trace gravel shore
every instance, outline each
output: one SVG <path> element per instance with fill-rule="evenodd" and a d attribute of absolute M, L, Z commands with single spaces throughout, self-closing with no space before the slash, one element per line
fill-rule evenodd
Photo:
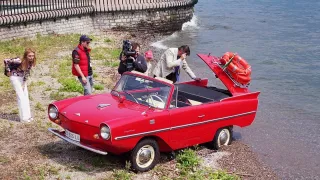
<path fill-rule="evenodd" d="M 16 179 L 13 177 L 28 177 L 33 175 L 38 176 L 42 169 L 52 172 L 44 175 L 48 179 L 67 179 L 68 176 L 74 179 L 93 178 L 98 179 L 109 176 L 116 170 L 123 169 L 123 165 L 119 157 L 110 156 L 101 162 L 92 160 L 97 160 L 97 155 L 95 154 L 68 144 L 53 136 L 47 132 L 47 128 L 52 126 L 46 118 L 46 112 L 45 107 L 51 101 L 48 97 L 50 92 L 45 92 L 44 87 L 38 87 L 37 91 L 31 91 L 31 95 L 35 100 L 31 103 L 33 111 L 37 112 L 35 116 L 37 120 L 31 124 L 23 124 L 17 121 L 17 114 L 6 113 L 6 108 L 14 108 L 13 105 L 8 103 L 9 99 L 15 99 L 14 93 L 0 93 L 0 101 L 1 105 L 0 112 L 0 146 L 2 147 L 0 151 L 0 170 L 1 172 L 0 179 Z M 230 146 L 224 147 L 217 152 L 202 146 L 197 150 L 197 154 L 203 158 L 203 166 L 208 166 L 217 169 L 222 169 L 230 173 L 236 174 L 243 179 L 279 179 L 271 169 L 259 161 L 257 155 L 246 145 L 239 141 L 234 141 Z M 99 37 L 112 37 L 118 41 L 113 46 L 117 48 L 122 46 L 122 40 L 127 39 L 141 43 L 142 47 L 141 52 L 152 49 L 155 57 L 159 57 L 163 51 L 149 46 L 151 43 L 162 39 L 162 35 L 128 34 L 116 32 L 109 32 L 98 36 Z M 116 67 L 107 69 L 96 69 L 95 71 L 103 74 L 102 78 L 110 76 L 116 76 Z M 159 166 L 169 171 L 176 165 L 175 160 L 169 161 L 164 158 Z M 50 77 L 47 71 L 41 70 L 37 73 L 33 74 L 33 79 L 42 80 L 45 82 L 46 78 Z M 36 68 L 43 69 L 49 68 L 53 62 L 46 60 Z M 142 174 L 137 174 L 133 179 L 151 179 L 147 172 Z M 45 105 L 35 110 L 36 102 Z M 95 45 L 105 45 L 100 42 Z M 48 166 L 52 169 L 47 170 Z"/>

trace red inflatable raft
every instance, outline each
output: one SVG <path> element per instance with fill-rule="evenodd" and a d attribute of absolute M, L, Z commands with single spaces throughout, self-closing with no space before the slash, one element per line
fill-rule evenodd
<path fill-rule="evenodd" d="M 230 52 L 226 52 L 221 58 L 220 60 L 222 64 L 226 65 L 226 68 L 228 72 L 234 80 L 241 84 L 246 85 L 251 81 L 251 67 L 247 62 L 246 60 L 241 57 L 237 54 Z"/>

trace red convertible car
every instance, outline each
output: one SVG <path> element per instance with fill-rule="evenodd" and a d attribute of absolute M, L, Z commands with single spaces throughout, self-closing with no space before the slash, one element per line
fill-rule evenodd
<path fill-rule="evenodd" d="M 208 86 L 208 80 L 192 81 L 174 84 L 170 81 L 160 78 L 151 78 L 140 73 L 132 72 L 125 72 L 110 93 L 77 97 L 54 102 L 48 106 L 48 115 L 50 120 L 62 127 L 64 131 L 48 128 L 51 133 L 68 142 L 93 152 L 104 155 L 109 153 L 118 154 L 129 153 L 131 165 L 134 170 L 143 172 L 151 169 L 157 164 L 161 152 L 167 152 L 207 142 L 217 149 L 221 146 L 230 144 L 232 140 L 232 132 L 233 126 L 245 127 L 250 125 L 254 120 L 258 105 L 258 96 L 260 92 L 250 92 L 247 85 L 240 84 L 233 79 L 223 67 L 219 58 L 209 55 L 197 54 L 209 67 L 227 88 L 226 90 Z"/>

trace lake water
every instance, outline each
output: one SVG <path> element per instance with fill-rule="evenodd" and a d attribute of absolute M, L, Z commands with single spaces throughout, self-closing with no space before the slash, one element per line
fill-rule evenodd
<path fill-rule="evenodd" d="M 200 0 L 195 7 L 194 18 L 189 22 L 184 24 L 183 30 L 151 45 L 158 48 L 177 47 L 183 44 L 188 44 L 191 48 L 191 56 L 188 60 L 190 66 L 199 77 L 208 77 L 212 85 L 220 86 L 221 84 L 214 77 L 206 65 L 197 57 L 195 53 L 210 53 L 219 56 L 228 51 L 236 52 L 250 63 L 252 67 L 252 78 L 250 90 L 255 91 L 261 91 L 258 113 L 253 125 L 244 129 L 235 128 L 235 138 L 239 139 L 252 147 L 262 161 L 271 167 L 282 179 L 320 179 L 320 65 L 320 1 L 316 0 L 305 1 L 301 0 L 292 1 L 286 0 L 267 0 L 263 1 L 247 0 L 243 1 L 229 0 L 222 1 Z M 181 80 L 188 80 L 190 79 L 184 72 Z"/>

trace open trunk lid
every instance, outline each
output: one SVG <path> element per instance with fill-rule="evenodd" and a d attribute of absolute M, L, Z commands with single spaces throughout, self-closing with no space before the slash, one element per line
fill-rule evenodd
<path fill-rule="evenodd" d="M 243 86 L 234 81 L 223 69 L 218 57 L 213 56 L 205 54 L 197 54 L 208 66 L 213 72 L 216 76 L 216 77 L 220 79 L 233 96 L 238 94 L 249 93 L 251 93 L 250 92 L 247 86 Z"/>

